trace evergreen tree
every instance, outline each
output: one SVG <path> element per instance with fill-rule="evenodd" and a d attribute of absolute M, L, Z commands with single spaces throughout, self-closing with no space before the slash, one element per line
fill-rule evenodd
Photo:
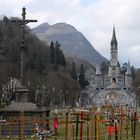
<path fill-rule="evenodd" d="M 51 64 L 55 63 L 57 66 L 59 64 L 65 66 L 66 65 L 66 61 L 62 50 L 59 48 L 61 47 L 58 41 L 55 42 L 55 45 L 53 41 L 52 40 L 50 47 L 50 62 Z"/>
<path fill-rule="evenodd" d="M 3 48 L 3 42 L 4 38 L 3 33 L 1 27 L 0 29 L 0 50 L 4 49 Z"/>
<path fill-rule="evenodd" d="M 13 39 L 15 36 L 12 26 L 8 26 L 5 30 L 4 33 L 5 31 L 5 36 L 10 39 Z"/>
<path fill-rule="evenodd" d="M 55 46 L 55 52 L 54 50 L 55 54 L 54 57 L 55 55 L 55 62 L 56 64 L 60 64 L 60 47 L 59 49 L 60 45 L 58 42 L 59 41 L 56 41 Z"/>
<path fill-rule="evenodd" d="M 77 76 L 76 71 L 75 62 L 73 62 L 72 65 L 71 75 L 74 80 L 77 80 Z"/>
<path fill-rule="evenodd" d="M 9 18 L 6 16 L 4 16 L 3 19 L 3 23 L 8 24 L 9 24 Z"/>
<path fill-rule="evenodd" d="M 55 62 L 55 58 L 54 49 L 54 42 L 52 41 L 50 45 L 50 62 L 51 64 Z"/>
<path fill-rule="evenodd" d="M 84 66 L 85 65 L 81 64 L 80 69 L 79 82 L 80 86 L 84 89 L 88 84 L 89 86 L 89 82 L 85 79 Z"/>
<path fill-rule="evenodd" d="M 60 50 L 60 64 L 64 66 L 66 65 L 66 62 L 65 57 L 62 50 Z"/>

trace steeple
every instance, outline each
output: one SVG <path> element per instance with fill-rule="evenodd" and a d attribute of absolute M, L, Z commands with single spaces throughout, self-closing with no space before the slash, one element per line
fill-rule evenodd
<path fill-rule="evenodd" d="M 118 76 L 120 73 L 120 69 L 118 63 L 118 49 L 117 44 L 118 46 L 117 42 L 115 30 L 115 28 L 113 25 L 113 30 L 111 42 L 110 55 L 110 61 L 109 72 L 108 73 L 110 77 L 111 75 L 110 80 L 112 83 L 112 78 L 115 76 Z M 116 79 L 117 82 L 119 80 L 115 77 Z"/>
<path fill-rule="evenodd" d="M 132 74 L 130 65 L 130 61 L 128 61 L 128 69 L 127 67 L 126 75 L 131 75 Z"/>
<path fill-rule="evenodd" d="M 115 50 L 114 49 L 116 50 L 117 48 L 118 43 L 117 42 L 115 30 L 114 24 L 113 26 L 113 30 L 111 42 L 111 49 Z"/>

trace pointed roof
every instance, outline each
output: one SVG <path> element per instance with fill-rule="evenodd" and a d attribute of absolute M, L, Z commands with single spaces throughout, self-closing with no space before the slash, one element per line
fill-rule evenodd
<path fill-rule="evenodd" d="M 116 48 L 117 46 L 117 42 L 115 30 L 115 27 L 113 25 L 113 30 L 111 42 L 111 46 L 114 44 L 116 44 Z"/>
<path fill-rule="evenodd" d="M 130 61 L 128 61 L 128 65 L 127 70 L 125 74 L 127 75 L 131 75 L 132 74 L 130 65 Z"/>

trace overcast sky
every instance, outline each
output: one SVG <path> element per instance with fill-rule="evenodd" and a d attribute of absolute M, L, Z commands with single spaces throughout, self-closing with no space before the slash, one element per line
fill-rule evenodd
<path fill-rule="evenodd" d="M 102 55 L 108 59 L 110 59 L 110 42 L 112 34 L 112 30 L 113 24 L 115 25 L 119 51 L 119 60 L 121 64 L 130 60 L 131 64 L 136 67 L 140 67 L 140 60 L 139 62 L 140 56 L 140 0 L 0 0 L 0 14 L 1 16 L 5 15 L 9 17 L 14 16 L 21 17 L 21 10 L 23 6 L 26 6 L 27 18 L 37 19 L 39 23 L 31 23 L 28 25 L 32 28 L 44 22 L 48 22 L 50 24 L 54 24 L 60 22 L 65 22 L 72 25 L 76 27 L 76 29 L 83 33 L 85 37 L 89 40 L 96 50 L 100 52 Z"/>

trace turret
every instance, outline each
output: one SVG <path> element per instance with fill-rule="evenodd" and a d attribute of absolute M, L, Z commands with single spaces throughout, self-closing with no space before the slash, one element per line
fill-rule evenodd
<path fill-rule="evenodd" d="M 128 67 L 126 73 L 126 75 L 132 75 L 130 64 L 130 61 L 128 61 Z"/>
<path fill-rule="evenodd" d="M 102 74 L 99 66 L 97 66 L 96 69 L 96 73 L 95 82 L 96 80 L 95 84 L 96 88 L 100 88 L 102 84 Z"/>
<path fill-rule="evenodd" d="M 128 62 L 128 65 L 127 70 L 125 74 L 125 86 L 129 88 L 131 87 L 132 83 L 132 74 L 130 64 L 130 62 Z"/>

